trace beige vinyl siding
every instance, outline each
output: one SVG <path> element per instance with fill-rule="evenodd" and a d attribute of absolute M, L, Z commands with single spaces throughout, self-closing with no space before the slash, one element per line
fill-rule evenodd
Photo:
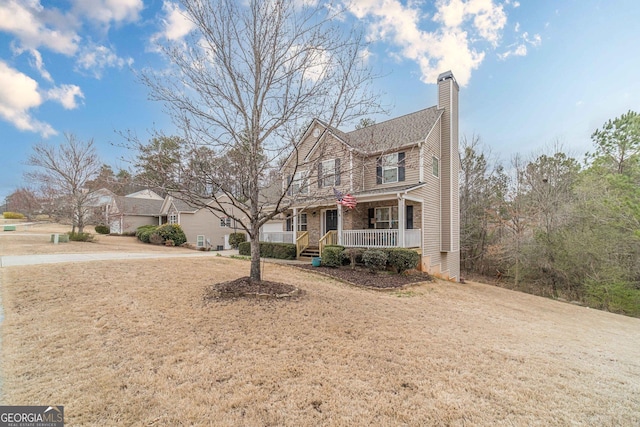
<path fill-rule="evenodd" d="M 124 233 L 135 232 L 138 227 L 145 225 L 159 225 L 159 217 L 141 216 L 125 215 L 123 219 L 123 230 L 120 232 Z M 116 217 L 116 221 L 120 221 L 120 217 Z"/>
<path fill-rule="evenodd" d="M 343 143 L 331 135 L 327 135 L 321 142 L 311 153 L 310 157 L 303 163 L 303 158 L 302 153 L 309 153 L 315 142 L 316 138 L 307 138 L 301 146 L 300 150 L 301 154 L 300 159 L 301 164 L 298 168 L 298 171 L 309 171 L 308 179 L 309 187 L 309 193 L 304 195 L 310 197 L 318 197 L 320 198 L 333 196 L 333 186 L 321 187 L 318 186 L 318 163 L 324 160 L 340 159 L 340 184 L 334 187 L 344 192 L 350 192 L 351 181 L 352 177 L 356 184 L 353 191 L 357 191 L 359 180 L 358 178 L 361 162 L 355 152 L 353 158 L 353 169 L 351 169 L 349 148 Z M 292 159 L 283 171 L 283 177 L 285 180 L 293 174 L 295 163 Z"/>
<path fill-rule="evenodd" d="M 365 159 L 363 166 L 364 186 L 364 190 L 370 190 L 382 188 L 393 187 L 405 184 L 413 184 L 419 182 L 419 159 L 420 152 L 419 148 L 416 144 L 415 146 L 407 147 L 403 149 L 393 151 L 385 152 L 384 155 L 403 152 L 405 153 L 405 180 L 392 183 L 382 184 L 377 184 L 377 171 L 378 159 L 381 155 L 370 156 Z"/>
<path fill-rule="evenodd" d="M 431 172 L 431 161 L 432 156 L 440 157 L 440 138 L 441 134 L 440 129 L 440 119 L 438 119 L 433 130 L 429 135 L 423 147 L 424 165 L 424 171 L 423 176 L 426 184 L 423 188 L 419 189 L 420 193 L 424 200 L 423 230 L 423 256 L 428 256 L 431 266 L 440 264 L 441 234 L 440 210 L 441 194 L 440 178 L 434 176 Z"/>
<path fill-rule="evenodd" d="M 245 232 L 241 227 L 234 227 L 235 223 L 234 220 L 231 220 L 231 227 L 222 227 L 220 218 L 222 214 L 216 215 L 208 209 L 200 209 L 193 213 L 181 212 L 179 217 L 180 225 L 185 233 L 188 243 L 196 244 L 198 235 L 205 235 L 205 241 L 208 239 L 214 249 L 220 245 L 224 245 L 225 236 L 234 232 Z"/>
<path fill-rule="evenodd" d="M 452 237 L 453 205 L 452 201 L 453 193 L 452 189 L 453 181 L 453 155 L 457 156 L 458 152 L 452 153 L 451 138 L 455 136 L 452 133 L 451 112 L 448 110 L 452 102 L 452 95 L 455 96 L 452 81 L 448 81 L 440 84 L 438 90 L 439 94 L 438 103 L 439 107 L 447 109 L 442 116 L 440 121 L 441 125 L 441 136 L 442 140 L 440 162 L 441 208 L 441 251 L 448 252 L 452 250 L 452 246 L 453 236 Z"/>

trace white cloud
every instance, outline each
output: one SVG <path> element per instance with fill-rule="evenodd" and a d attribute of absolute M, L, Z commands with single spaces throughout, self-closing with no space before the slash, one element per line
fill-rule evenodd
<path fill-rule="evenodd" d="M 133 64 L 133 58 L 120 58 L 113 50 L 108 47 L 101 45 L 90 44 L 82 48 L 82 51 L 79 53 L 76 64 L 77 69 L 91 72 L 95 78 L 100 79 L 105 68 L 121 68 L 127 65 Z"/>
<path fill-rule="evenodd" d="M 57 133 L 49 124 L 41 122 L 33 118 L 29 111 L 41 105 L 44 100 L 38 90 L 38 83 L 28 76 L 10 67 L 5 63 L 0 60 L 0 117 L 11 123 L 17 128 L 21 130 L 30 131 L 39 133 L 43 137 L 48 137 Z"/>
<path fill-rule="evenodd" d="M 69 110 L 74 109 L 78 107 L 78 103 L 76 101 L 76 97 L 84 99 L 84 94 L 79 86 L 66 84 L 54 88 L 47 91 L 46 95 L 47 99 L 56 101 L 60 103 L 65 109 Z"/>
<path fill-rule="evenodd" d="M 77 51 L 80 38 L 75 32 L 65 28 L 57 28 L 45 20 L 46 12 L 37 0 L 28 1 L 7 0 L 0 2 L 0 30 L 12 34 L 19 40 L 21 47 L 28 49 L 36 49 L 40 47 L 45 47 L 55 52 L 70 56 Z"/>
<path fill-rule="evenodd" d="M 142 0 L 73 0 L 74 8 L 75 11 L 93 20 L 101 23 L 120 22 L 133 22 L 139 20 L 139 14 L 142 10 L 144 6 Z"/>
<path fill-rule="evenodd" d="M 54 82 L 49 72 L 45 69 L 43 61 L 40 52 L 34 49 L 30 49 L 29 52 L 31 53 L 33 60 L 33 66 L 39 71 L 41 76 L 46 80 L 50 82 Z"/>
<path fill-rule="evenodd" d="M 521 36 L 522 41 L 517 43 L 510 46 L 508 50 L 502 53 L 498 54 L 498 59 L 505 60 L 512 56 L 526 56 L 528 52 L 528 46 L 537 47 L 541 45 L 542 40 L 540 34 L 535 34 L 530 38 L 528 32 L 524 32 Z"/>
<path fill-rule="evenodd" d="M 515 32 L 519 32 L 520 30 L 520 24 L 518 21 L 515 25 L 514 30 Z"/>
<path fill-rule="evenodd" d="M 436 3 L 438 11 L 434 17 L 435 21 L 443 23 L 446 27 L 453 28 L 461 27 L 467 21 L 473 21 L 473 27 L 478 33 L 480 37 L 496 45 L 499 40 L 501 30 L 504 28 L 507 18 L 502 6 L 494 4 L 493 0 L 469 0 L 465 2 L 461 0 L 441 0 Z"/>
<path fill-rule="evenodd" d="M 369 40 L 374 41 L 388 41 L 400 48 L 399 57 L 416 62 L 420 66 L 423 82 L 433 83 L 441 72 L 452 69 L 459 83 L 464 86 L 469 82 L 473 70 L 478 68 L 485 56 L 485 51 L 479 51 L 471 45 L 476 41 L 488 42 L 494 47 L 498 44 L 501 33 L 506 24 L 506 15 L 501 5 L 495 4 L 493 0 L 439 0 L 436 4 L 437 11 L 431 20 L 441 26 L 431 31 L 422 30 L 424 23 L 420 21 L 424 15 L 415 3 L 402 4 L 399 0 L 357 0 L 350 4 L 350 10 L 359 19 L 369 20 Z"/>
<path fill-rule="evenodd" d="M 152 38 L 152 40 L 157 40 L 158 38 L 162 38 L 173 41 L 181 40 L 185 36 L 191 32 L 195 28 L 195 24 L 186 17 L 178 4 L 167 1 L 166 0 L 163 4 L 163 10 L 166 16 L 162 21 L 162 30 L 160 33 L 156 33 Z"/>

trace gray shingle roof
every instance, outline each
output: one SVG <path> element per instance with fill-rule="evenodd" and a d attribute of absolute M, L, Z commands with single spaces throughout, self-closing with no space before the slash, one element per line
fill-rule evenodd
<path fill-rule="evenodd" d="M 355 148 L 367 153 L 391 150 L 410 144 L 417 143 L 424 140 L 433 127 L 443 111 L 434 106 L 429 108 L 408 114 L 363 128 L 344 133 L 340 132 L 343 136 L 340 138 L 346 138 L 345 142 Z"/>
<path fill-rule="evenodd" d="M 434 106 L 422 110 L 359 129 L 348 132 L 344 132 L 319 120 L 317 121 L 329 129 L 334 135 L 350 146 L 368 154 L 384 151 L 388 151 L 408 145 L 417 143 L 425 139 L 444 110 L 440 110 Z"/>
<path fill-rule="evenodd" d="M 120 212 L 129 215 L 154 216 L 160 215 L 160 211 L 164 200 L 147 199 L 128 197 L 123 197 L 119 196 L 117 199 L 117 204 Z"/>

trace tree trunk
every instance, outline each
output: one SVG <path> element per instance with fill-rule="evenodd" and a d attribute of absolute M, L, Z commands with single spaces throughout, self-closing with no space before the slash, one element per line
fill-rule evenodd
<path fill-rule="evenodd" d="M 260 281 L 261 279 L 260 254 L 259 237 L 259 233 L 257 229 L 253 229 L 250 237 L 251 249 L 251 258 L 250 275 L 250 279 Z"/>

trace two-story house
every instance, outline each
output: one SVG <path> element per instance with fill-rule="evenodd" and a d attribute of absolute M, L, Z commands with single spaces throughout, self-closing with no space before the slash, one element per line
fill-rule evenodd
<path fill-rule="evenodd" d="M 394 247 L 415 248 L 422 256 L 421 269 L 431 274 L 453 280 L 459 280 L 459 204 L 458 187 L 460 164 L 458 148 L 458 97 L 459 87 L 452 73 L 444 72 L 438 78 L 438 98 L 436 106 L 348 132 L 343 132 L 316 119 L 312 121 L 295 150 L 283 165 L 283 184 L 294 203 L 280 232 L 263 232 L 263 240 L 278 239 L 295 242 L 301 255 L 320 252 L 325 244 L 338 244 L 348 247 Z M 337 192 L 355 198 L 356 206 L 351 208 L 339 202 Z"/>

